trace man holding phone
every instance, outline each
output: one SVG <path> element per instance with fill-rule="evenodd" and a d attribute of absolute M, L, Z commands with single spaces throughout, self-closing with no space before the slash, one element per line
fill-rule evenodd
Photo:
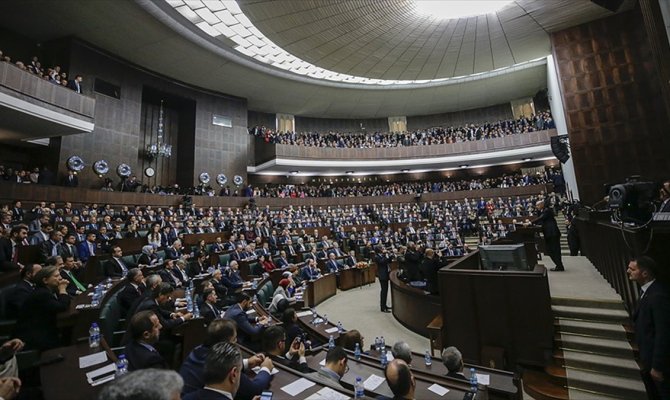
<path fill-rule="evenodd" d="M 310 372 L 311 370 L 307 365 L 305 354 L 305 346 L 299 336 L 294 339 L 287 352 L 286 345 L 286 332 L 283 327 L 274 325 L 266 329 L 263 335 L 263 349 L 268 356 L 275 362 L 297 370 L 301 372 Z"/>

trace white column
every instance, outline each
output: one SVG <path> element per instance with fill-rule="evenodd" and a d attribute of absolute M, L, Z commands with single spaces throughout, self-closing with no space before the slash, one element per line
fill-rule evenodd
<path fill-rule="evenodd" d="M 548 97 L 549 102 L 553 118 L 559 135 L 568 135 L 567 125 L 560 86 L 558 72 L 552 55 L 547 56 L 547 75 Z M 563 174 L 566 184 L 566 193 L 574 199 L 580 199 L 571 150 L 569 159 L 565 164 L 561 164 Z"/>

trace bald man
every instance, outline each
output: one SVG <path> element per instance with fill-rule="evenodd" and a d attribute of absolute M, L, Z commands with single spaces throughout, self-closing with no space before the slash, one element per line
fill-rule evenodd
<path fill-rule="evenodd" d="M 416 384 L 415 379 L 407 363 L 400 359 L 393 359 L 387 366 L 385 370 L 385 376 L 389 387 L 394 395 L 393 400 L 398 400 L 402 399 L 413 400 L 415 395 Z"/>

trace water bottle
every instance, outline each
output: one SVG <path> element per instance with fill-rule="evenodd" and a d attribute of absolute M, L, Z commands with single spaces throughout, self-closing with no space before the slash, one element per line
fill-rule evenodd
<path fill-rule="evenodd" d="M 328 319 L 327 314 L 324 314 L 323 317 L 323 322 L 324 324 L 328 324 Z"/>
<path fill-rule="evenodd" d="M 91 302 L 91 306 L 95 307 L 99 306 L 99 300 L 100 298 L 97 290 L 93 292 L 93 294 Z"/>
<path fill-rule="evenodd" d="M 315 308 L 313 308 L 311 309 L 312 313 L 312 323 L 316 325 L 317 315 Z"/>
<path fill-rule="evenodd" d="M 116 363 L 116 371 L 115 375 L 117 378 L 128 373 L 128 362 L 124 354 L 120 354 L 118 357 L 118 361 Z"/>
<path fill-rule="evenodd" d="M 106 281 L 106 286 L 107 288 L 111 288 L 112 286 L 112 281 L 111 277 L 108 277 Z"/>
<path fill-rule="evenodd" d="M 192 292 L 194 288 L 194 284 L 193 280 L 189 280 L 189 289 L 191 290 L 189 290 L 192 294 Z"/>
<path fill-rule="evenodd" d="M 476 372 L 475 368 L 470 368 L 470 377 L 471 391 L 472 393 L 476 393 L 478 389 L 478 384 L 477 379 Z"/>
<path fill-rule="evenodd" d="M 195 318 L 199 318 L 200 316 L 200 312 L 199 308 L 197 304 L 195 304 L 193 310 L 193 317 Z"/>
<path fill-rule="evenodd" d="M 375 337 L 375 343 L 374 341 L 375 346 L 375 350 L 379 352 L 380 350 L 380 342 L 379 337 Z"/>
<path fill-rule="evenodd" d="M 187 296 L 187 304 L 186 308 L 189 313 L 193 312 L 193 301 L 191 297 L 189 296 Z"/>
<path fill-rule="evenodd" d="M 254 295 L 253 298 L 253 304 L 256 305 L 258 301 L 258 299 L 257 295 Z"/>
<path fill-rule="evenodd" d="M 339 320 L 337 324 L 338 332 L 340 334 L 344 332 L 344 330 L 342 324 Z"/>
<path fill-rule="evenodd" d="M 361 353 L 360 344 L 358 343 L 355 344 L 354 357 L 356 361 L 359 361 L 361 357 Z"/>
<path fill-rule="evenodd" d="M 328 346 L 329 350 L 334 348 L 335 346 L 335 342 L 332 334 L 331 336 L 330 334 L 329 339 Z"/>
<path fill-rule="evenodd" d="M 429 350 L 426 350 L 424 358 L 425 364 L 427 366 L 431 366 L 432 364 L 432 358 Z"/>
<path fill-rule="evenodd" d="M 97 323 L 93 322 L 89 331 L 89 347 L 91 348 L 95 348 L 97 349 L 100 345 L 100 330 Z"/>
<path fill-rule="evenodd" d="M 386 347 L 385 344 L 385 340 L 383 336 L 381 336 L 380 339 L 380 348 L 384 348 Z"/>
<path fill-rule="evenodd" d="M 252 289 L 255 289 L 253 290 L 257 289 L 257 283 L 256 279 L 253 279 L 252 282 Z"/>
<path fill-rule="evenodd" d="M 357 376 L 355 381 L 354 388 L 354 398 L 356 399 L 360 399 L 364 398 L 365 394 L 364 393 L 364 387 L 361 376 Z"/>
<path fill-rule="evenodd" d="M 385 348 L 382 348 L 380 358 L 380 360 L 382 368 L 384 368 L 387 366 L 388 362 L 386 350 Z"/>

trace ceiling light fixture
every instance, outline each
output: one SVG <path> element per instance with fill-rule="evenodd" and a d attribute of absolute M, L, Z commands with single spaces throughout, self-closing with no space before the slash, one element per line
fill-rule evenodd
<path fill-rule="evenodd" d="M 290 171 L 290 174 L 295 175 L 299 173 L 299 171 L 295 170 L 294 171 Z"/>
<path fill-rule="evenodd" d="M 458 168 L 466 168 L 470 166 L 467 164 L 463 164 L 458 166 L 460 167 Z"/>
<path fill-rule="evenodd" d="M 441 0 L 415 0 L 416 8 L 416 13 L 441 19 L 454 19 L 470 17 L 492 13 L 496 12 L 512 1 L 508 0 L 451 0 L 447 1 Z"/>
<path fill-rule="evenodd" d="M 410 171 L 409 169 L 402 169 L 401 172 L 406 173 Z"/>
<path fill-rule="evenodd" d="M 525 157 L 527 158 L 523 158 L 523 160 L 524 162 L 529 161 L 533 160 L 532 159 L 532 157 Z"/>
<path fill-rule="evenodd" d="M 346 171 L 346 174 L 350 175 L 354 174 L 354 171 Z"/>

